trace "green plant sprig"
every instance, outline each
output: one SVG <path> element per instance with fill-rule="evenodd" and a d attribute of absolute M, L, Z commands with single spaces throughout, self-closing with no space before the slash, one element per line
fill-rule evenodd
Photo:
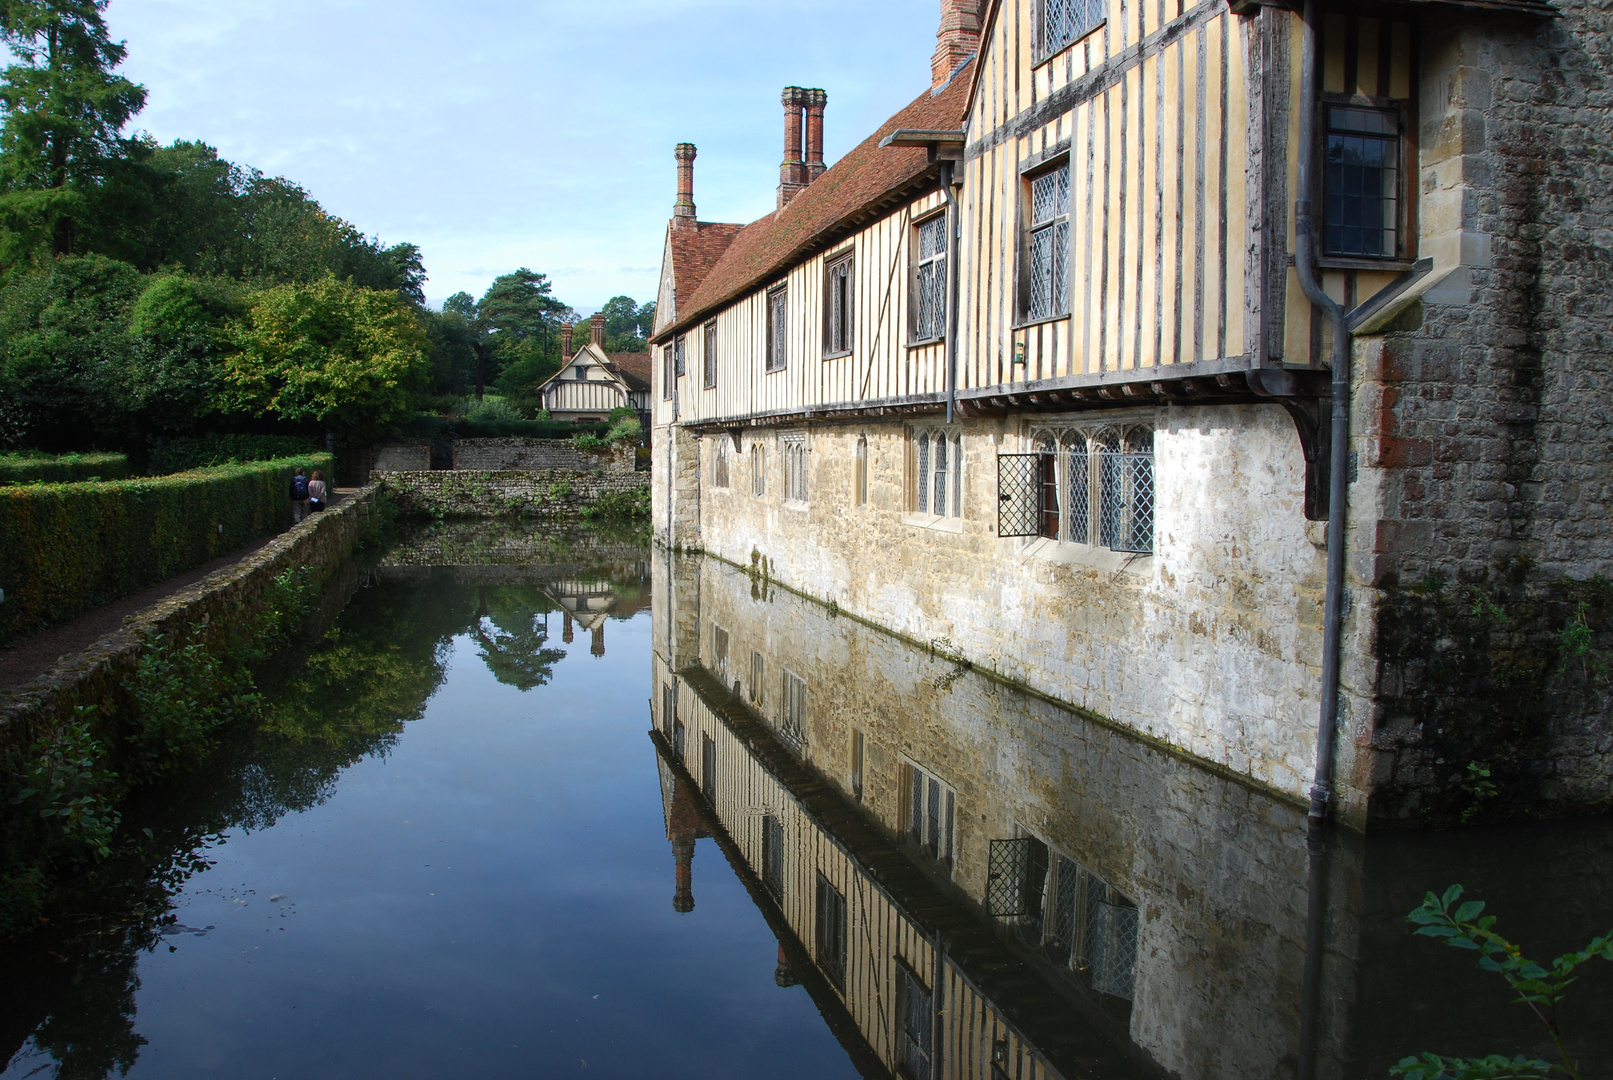
<path fill-rule="evenodd" d="M 1509 1077 L 1548 1077 L 1556 1073 L 1580 1080 L 1580 1074 L 1563 1041 L 1555 1010 L 1572 981 L 1576 967 L 1597 956 L 1613 962 L 1613 931 L 1592 941 L 1585 949 L 1560 955 L 1547 967 L 1526 958 L 1518 947 L 1493 930 L 1497 917 L 1482 915 L 1485 905 L 1478 901 L 1461 902 L 1463 886 L 1453 884 L 1440 896 L 1428 892 L 1422 904 L 1407 915 L 1408 921 L 1418 926 L 1416 934 L 1443 940 L 1448 946 L 1479 952 L 1479 967 L 1502 975 L 1517 994 L 1516 1002 L 1527 1004 L 1549 1031 L 1561 1059 L 1560 1065 L 1520 1057 L 1509 1059 L 1495 1054 L 1481 1059 L 1446 1058 L 1431 1054 L 1407 1057 L 1391 1069 L 1391 1075 L 1423 1080 L 1460 1080 Z"/>

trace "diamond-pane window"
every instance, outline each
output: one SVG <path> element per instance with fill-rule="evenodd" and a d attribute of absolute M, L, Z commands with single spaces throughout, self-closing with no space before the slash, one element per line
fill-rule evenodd
<path fill-rule="evenodd" d="M 1155 487 L 1152 431 L 1128 432 L 1125 438 L 1110 436 L 1101 443 L 1098 456 L 1101 497 L 1100 543 L 1114 550 L 1141 553 L 1153 553 Z"/>
<path fill-rule="evenodd" d="M 1088 34 L 1104 20 L 1105 0 L 1043 0 L 1041 6 L 1041 39 L 1043 56 L 1051 56 Z"/>
<path fill-rule="evenodd" d="M 765 365 L 768 372 L 784 370 L 787 363 L 787 331 L 788 327 L 787 290 L 781 287 L 767 293 L 767 333 Z"/>
<path fill-rule="evenodd" d="M 1031 180 L 1031 217 L 1028 241 L 1028 271 L 1026 316 L 1033 320 L 1053 317 L 1067 312 L 1067 275 L 1069 240 L 1069 171 L 1067 163 Z"/>
<path fill-rule="evenodd" d="M 928 432 L 921 432 L 918 439 L 917 456 L 916 509 L 919 513 L 927 513 L 929 505 L 930 453 L 930 436 Z"/>
<path fill-rule="evenodd" d="M 913 336 L 915 340 L 930 340 L 944 335 L 946 319 L 947 252 L 947 216 L 943 214 L 920 223 L 915 227 L 917 259 L 915 263 Z"/>
<path fill-rule="evenodd" d="M 1090 511 L 1090 456 L 1088 443 L 1084 435 L 1076 434 L 1069 444 L 1067 451 L 1068 500 L 1067 511 L 1069 522 L 1067 539 L 1077 543 L 1089 543 Z"/>

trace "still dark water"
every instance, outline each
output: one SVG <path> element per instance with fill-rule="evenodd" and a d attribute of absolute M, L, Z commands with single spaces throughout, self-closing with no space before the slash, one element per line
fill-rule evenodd
<path fill-rule="evenodd" d="M 1311 875 L 1298 810 L 1153 750 L 726 568 L 597 537 L 552 544 L 499 530 L 435 528 L 346 580 L 323 633 L 284 674 L 263 724 L 229 735 L 206 765 L 129 806 L 125 830 L 152 829 L 151 848 L 36 938 L 0 949 L 0 1077 L 302 1078 L 307 1077 L 974 1077 L 1295 1076 Z M 1613 926 L 1613 828 L 1604 820 L 1336 843 L 1322 881 L 1326 951 L 1317 1054 L 1325 1076 L 1376 1077 L 1410 1051 L 1542 1053 L 1530 1016 L 1466 956 L 1410 936 L 1402 918 L 1426 890 L 1462 880 L 1535 955 L 1554 956 Z M 1597 963 L 1562 1014 L 1587 1078 L 1613 1075 L 1613 965 Z"/>

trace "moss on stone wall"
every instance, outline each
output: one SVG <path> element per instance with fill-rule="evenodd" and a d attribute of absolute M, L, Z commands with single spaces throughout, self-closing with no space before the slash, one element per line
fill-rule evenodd
<path fill-rule="evenodd" d="M 1613 768 L 1613 733 L 1607 720 L 1613 693 L 1613 585 L 1603 579 L 1541 581 L 1525 563 L 1514 563 L 1479 580 L 1450 582 L 1433 575 L 1417 585 L 1389 590 L 1379 609 L 1377 623 L 1380 664 L 1379 715 L 1372 744 L 1378 781 L 1368 815 L 1371 826 L 1416 826 L 1589 811 L 1608 806 Z"/>

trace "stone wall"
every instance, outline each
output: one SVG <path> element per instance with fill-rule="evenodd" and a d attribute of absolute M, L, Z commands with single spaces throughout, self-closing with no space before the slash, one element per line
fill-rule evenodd
<path fill-rule="evenodd" d="M 472 471 L 559 470 L 588 471 L 602 467 L 608 472 L 632 472 L 634 468 L 633 445 L 625 442 L 595 449 L 579 449 L 571 439 L 483 438 L 454 440 L 453 446 L 454 469 Z"/>
<path fill-rule="evenodd" d="M 369 472 L 423 471 L 431 469 L 431 447 L 427 442 L 414 444 L 395 444 L 383 446 L 375 449 Z"/>
<path fill-rule="evenodd" d="M 1488 766 L 1505 799 L 1523 809 L 1568 810 L 1607 805 L 1613 773 L 1606 666 L 1613 655 L 1613 607 L 1587 579 L 1613 575 L 1613 266 L 1608 256 L 1613 214 L 1605 151 L 1613 135 L 1613 12 L 1587 0 L 1562 0 L 1559 19 L 1471 18 L 1429 21 L 1423 29 L 1419 153 L 1423 254 L 1463 264 L 1386 332 L 1358 344 L 1358 460 L 1377 509 L 1358 564 L 1362 606 L 1371 610 L 1378 694 L 1356 729 L 1355 784 L 1373 787 L 1375 821 L 1439 821 L 1472 805 L 1467 764 Z M 1588 635 L 1586 664 L 1568 664 L 1559 642 L 1578 625 Z"/>
<path fill-rule="evenodd" d="M 80 652 L 66 657 L 34 684 L 0 696 L 0 760 L 12 776 L 20 776 L 22 755 L 34 741 L 73 716 L 76 706 L 103 706 L 103 722 L 115 730 L 119 718 L 127 714 L 127 689 L 144 650 L 143 639 L 155 634 L 199 633 L 205 642 L 227 631 L 243 612 L 251 612 L 273 577 L 288 569 L 311 568 L 316 581 L 326 582 L 347 561 L 376 511 L 375 488 L 367 488 L 331 509 L 309 517 L 231 567 L 219 571 L 130 618 L 123 627 Z"/>
<path fill-rule="evenodd" d="M 683 539 L 740 566 L 763 559 L 773 579 L 924 644 L 942 639 L 972 663 L 1296 797 L 1306 790 L 1314 760 L 1325 565 L 1321 530 L 1303 518 L 1303 459 L 1293 424 L 1278 405 L 1153 409 L 1129 418 L 1154 425 L 1158 484 L 1155 555 L 1135 556 L 1051 540 L 998 538 L 997 453 L 1023 449 L 1019 424 L 972 420 L 961 427 L 965 457 L 963 517 L 930 522 L 905 512 L 908 434 L 901 422 L 797 428 L 809 438 L 809 499 L 804 503 L 783 500 L 783 461 L 774 431 L 747 431 L 727 489 L 712 487 L 709 437 L 681 460 L 699 460 L 698 529 L 681 527 Z M 753 439 L 767 446 L 768 494 L 754 497 L 743 458 Z M 852 487 L 857 438 L 868 438 L 869 504 L 856 506 Z M 653 475 L 659 500 L 669 471 L 659 458 Z M 665 503 L 657 501 L 654 525 L 665 536 Z"/>
<path fill-rule="evenodd" d="M 588 473 L 557 469 L 529 471 L 417 471 L 380 474 L 375 478 L 405 518 L 465 518 L 532 517 L 555 519 L 579 519 L 591 511 L 606 510 L 606 516 L 631 517 L 635 497 L 646 490 L 644 480 L 633 471 L 629 456 L 627 471 L 599 469 Z"/>

